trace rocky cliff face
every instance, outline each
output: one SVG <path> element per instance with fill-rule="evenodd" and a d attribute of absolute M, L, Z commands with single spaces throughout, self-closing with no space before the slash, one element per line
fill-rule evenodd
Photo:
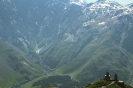
<path fill-rule="evenodd" d="M 32 58 L 32 60 L 42 66 L 45 70 L 58 72 L 62 74 L 68 74 L 77 79 L 82 80 L 86 80 L 93 81 L 97 78 L 101 78 L 101 74 L 105 73 L 105 71 L 109 70 L 113 73 L 118 72 L 120 73 L 122 79 L 128 80 L 132 76 L 133 72 L 131 71 L 133 58 L 132 54 L 133 52 L 132 43 L 133 43 L 132 39 L 133 19 L 133 11 L 132 4 L 125 6 L 119 4 L 119 3 L 106 0 L 98 0 L 97 2 L 88 4 L 81 0 L 73 1 L 75 0 L 61 0 L 63 1 L 55 0 L 50 0 L 46 1 L 42 0 L 37 0 L 39 1 L 34 0 L 30 1 L 26 0 L 4 0 L 0 2 L 0 37 L 4 39 L 20 49 L 21 50 L 27 53 L 28 56 Z M 123 76 L 126 74 L 127 76 Z"/>

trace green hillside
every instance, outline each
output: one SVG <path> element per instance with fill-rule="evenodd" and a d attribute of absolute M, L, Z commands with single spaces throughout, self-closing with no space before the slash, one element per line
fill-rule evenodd
<path fill-rule="evenodd" d="M 36 77 L 39 76 L 44 73 L 39 66 L 36 65 L 29 59 L 27 57 L 24 53 L 7 42 L 1 39 L 0 40 L 0 88 L 11 88 L 12 86 L 21 85 L 21 84 L 31 80 Z"/>
<path fill-rule="evenodd" d="M 53 46 L 53 47 L 48 50 L 52 49 L 51 50 L 51 52 L 49 51 L 46 52 L 50 52 L 49 54 L 41 52 L 44 56 L 44 59 L 46 59 L 45 56 L 49 55 L 50 57 L 51 58 L 47 58 L 51 61 L 56 61 L 57 64 L 53 64 L 49 65 L 57 68 L 54 72 L 58 74 L 65 74 L 69 75 L 77 80 L 93 82 L 101 78 L 103 73 L 104 74 L 106 71 L 110 71 L 111 74 L 118 73 L 120 74 L 120 79 L 130 84 L 132 81 L 131 77 L 133 77 L 132 66 L 133 57 L 132 53 L 129 52 L 127 48 L 127 51 L 124 46 L 127 46 L 128 42 L 127 43 L 125 42 L 127 40 L 126 38 L 124 42 L 120 33 L 119 35 L 119 32 L 121 32 L 125 29 L 121 30 L 117 30 L 117 28 L 120 29 L 122 25 L 114 24 L 110 24 L 109 22 L 108 27 L 110 27 L 97 34 L 88 34 L 86 37 L 82 38 L 82 43 L 80 44 L 77 42 L 68 42 L 56 44 L 56 47 Z M 93 27 L 87 30 L 91 30 L 89 31 L 94 32 L 99 29 Z M 131 34 L 127 35 L 124 36 L 129 36 L 131 38 Z M 121 42 L 123 42 L 122 44 L 123 46 L 122 45 L 121 47 Z M 99 36 L 95 38 L 94 36 Z M 133 28 L 131 25 L 130 31 L 132 27 Z M 131 41 L 132 41 L 131 39 L 129 40 Z"/>
<path fill-rule="evenodd" d="M 118 84 L 114 82 L 110 82 L 105 80 L 100 80 L 92 84 L 90 84 L 85 88 L 122 88 L 124 87 L 119 86 Z M 130 86 L 126 84 L 124 84 L 125 87 L 124 88 L 129 88 L 133 88 L 133 87 Z"/>
<path fill-rule="evenodd" d="M 132 67 L 133 67 L 132 63 L 133 61 L 132 48 L 129 48 L 129 46 L 132 47 L 129 43 L 131 42 L 132 45 L 132 31 L 133 27 L 132 25 L 128 26 L 126 23 L 127 20 L 130 15 L 125 15 L 125 18 L 121 19 L 120 18 L 122 17 L 118 17 L 118 21 L 116 23 L 112 23 L 117 20 L 115 19 L 109 20 L 108 18 L 101 21 L 107 22 L 109 22 L 105 24 L 109 27 L 103 28 L 106 26 L 104 25 L 97 25 L 95 28 L 95 24 L 97 24 L 100 22 L 95 22 L 90 24 L 89 28 L 82 28 L 82 30 L 87 30 L 88 32 L 83 34 L 85 35 L 84 36 L 80 36 L 80 34 L 75 34 L 75 38 L 74 36 L 73 41 L 68 39 L 67 36 L 62 34 L 63 35 L 61 40 L 57 42 L 55 42 L 50 39 L 46 39 L 46 40 L 39 43 L 38 47 L 43 47 L 42 49 L 37 55 L 41 57 L 43 65 L 50 68 L 49 69 L 53 72 L 49 74 L 55 75 L 59 75 L 59 74 L 71 76 L 73 79 L 84 82 L 87 81 L 91 83 L 101 78 L 106 71 L 110 71 L 110 74 L 118 73 L 120 75 L 120 79 L 126 82 L 126 83 L 131 84 L 133 81 L 131 78 L 133 77 Z M 48 41 L 49 41 L 48 45 L 44 44 Z M 123 27 L 123 25 L 124 24 L 127 26 Z M 72 35 L 67 34 L 71 37 Z M 131 49 L 130 50 L 130 51 L 127 50 Z M 126 21 L 122 21 L 125 20 L 126 20 Z"/>
<path fill-rule="evenodd" d="M 31 81 L 28 83 L 27 83 L 22 87 L 20 88 L 133 88 L 133 87 L 132 87 L 125 82 L 118 79 L 121 78 L 119 74 L 118 75 L 116 74 L 110 75 L 107 71 L 105 75 L 105 72 L 104 74 L 100 74 L 103 76 L 99 79 L 101 80 L 96 81 L 92 83 L 91 83 L 88 81 L 87 80 L 83 82 L 84 81 L 78 81 L 67 75 L 53 75 L 55 76 L 50 75 L 41 77 Z"/>
<path fill-rule="evenodd" d="M 133 87 L 130 86 L 125 83 L 125 82 L 118 79 L 118 75 L 116 74 L 114 74 L 114 78 L 111 78 L 110 74 L 107 72 L 104 77 L 105 78 L 102 78 L 98 81 L 94 83 L 90 84 L 87 86 L 85 87 L 88 88 L 133 88 Z"/>

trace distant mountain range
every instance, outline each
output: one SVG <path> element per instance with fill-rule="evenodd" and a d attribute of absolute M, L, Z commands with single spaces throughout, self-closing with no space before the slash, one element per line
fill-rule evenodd
<path fill-rule="evenodd" d="M 132 72 L 133 64 L 133 29 L 133 4 L 126 5 L 124 6 L 116 2 L 107 0 L 99 0 L 94 3 L 87 3 L 83 0 L 29 0 L 0 0 L 0 29 L 1 47 L 7 52 L 0 51 L 0 57 L 2 61 L 8 64 L 0 66 L 1 69 L 12 69 L 11 73 L 17 72 L 19 75 L 22 71 L 15 71 L 17 66 L 15 64 L 21 63 L 22 67 L 30 72 L 31 70 L 34 74 L 34 70 L 30 68 L 26 68 L 28 61 L 32 61 L 33 68 L 39 68 L 40 70 L 37 71 L 37 74 L 42 73 L 42 68 L 47 74 L 51 72 L 55 75 L 63 74 L 71 76 L 71 78 L 81 81 L 93 82 L 102 77 L 102 76 L 106 71 L 110 71 L 110 74 L 118 73 L 120 75 L 120 79 L 124 81 L 129 84 L 133 82 L 133 70 Z M 20 58 L 16 53 L 20 54 L 24 60 L 15 60 Z M 4 74 L 0 74 L 0 82 L 2 78 Z M 41 69 L 36 65 L 42 66 Z M 7 50 L 3 47 L 9 47 Z M 7 58 L 10 62 L 5 61 Z M 11 56 L 8 54 L 11 53 Z"/>

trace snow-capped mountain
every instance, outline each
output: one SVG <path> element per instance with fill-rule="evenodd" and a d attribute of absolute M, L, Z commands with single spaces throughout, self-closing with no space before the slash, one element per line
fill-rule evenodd
<path fill-rule="evenodd" d="M 88 3 L 84 0 L 69 0 L 69 4 L 73 4 L 81 6 L 87 5 L 85 4 Z"/>
<path fill-rule="evenodd" d="M 30 57 L 31 57 L 33 61 L 40 65 L 44 69 L 48 71 L 57 71 L 61 74 L 69 74 L 77 79 L 82 80 L 86 80 L 91 82 L 99 78 L 101 78 L 101 74 L 110 69 L 111 73 L 119 72 L 123 80 L 126 81 L 133 75 L 133 72 L 131 71 L 133 58 L 133 50 L 132 46 L 133 42 L 132 40 L 133 18 L 133 9 L 131 4 L 125 6 L 113 1 L 105 0 L 99 0 L 94 3 L 87 3 L 83 0 L 30 0 L 32 1 L 26 0 L 4 0 L 0 2 L 0 37 L 4 39 L 12 44 L 17 47 L 24 52 Z"/>
<path fill-rule="evenodd" d="M 113 17 L 120 16 L 125 14 L 129 14 L 133 12 L 133 11 L 132 7 L 131 9 L 130 6 L 124 6 L 116 2 L 107 0 L 98 0 L 97 2 L 93 3 L 83 10 L 83 11 L 85 14 L 87 18 L 91 17 L 91 19 L 98 17 L 103 17 L 101 16 L 108 17 Z"/>
<path fill-rule="evenodd" d="M 130 8 L 133 8 L 133 3 L 127 5 L 129 9 Z"/>

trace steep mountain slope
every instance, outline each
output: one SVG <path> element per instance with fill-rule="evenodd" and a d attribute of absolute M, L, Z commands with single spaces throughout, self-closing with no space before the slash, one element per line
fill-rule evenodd
<path fill-rule="evenodd" d="M 90 80 L 94 80 L 101 77 L 101 74 L 106 73 L 104 72 L 109 71 L 112 73 L 110 74 L 117 73 L 121 73 L 121 79 L 124 80 L 128 80 L 128 79 L 133 76 L 129 76 L 132 74 L 131 68 L 132 70 L 132 53 L 129 52 L 127 53 L 128 48 L 124 47 L 125 45 L 128 46 L 126 40 L 128 40 L 128 39 L 125 37 L 130 35 L 126 35 L 130 29 L 131 31 L 133 27 L 133 26 L 129 26 L 128 23 L 127 26 L 123 25 L 124 20 L 123 22 L 120 18 L 122 17 L 119 17 L 117 21 L 119 21 L 118 24 L 115 20 L 111 19 L 109 23 L 106 23 L 105 27 L 104 25 L 100 25 L 95 27 L 94 26 L 91 28 L 90 26 L 89 30 L 92 32 L 95 31 L 94 33 L 96 33 L 96 31 L 100 31 L 100 32 L 96 34 L 95 35 L 96 36 L 91 39 L 91 37 L 94 36 L 94 35 L 87 37 L 92 40 L 87 40 L 86 44 L 80 51 L 76 58 L 69 63 L 60 69 L 64 72 L 62 73 L 70 73 L 72 76 L 76 74 L 76 75 L 78 78 L 79 79 L 85 80 L 85 79 L 89 81 Z M 132 17 L 129 15 L 124 16 L 126 17 L 125 20 L 129 18 L 127 17 Z M 94 25 L 98 24 L 100 23 L 95 22 Z M 127 74 L 128 74 L 128 76 L 124 76 Z M 97 29 L 97 28 L 101 28 L 99 29 Z M 89 34 L 91 35 L 93 33 Z M 131 40 L 129 40 L 129 41 L 133 41 Z M 108 21 L 103 21 L 106 22 Z M 123 28 L 126 27 L 128 28 Z M 126 23 L 128 22 L 124 22 Z M 90 24 L 92 25 L 94 24 Z M 125 32 L 125 36 L 124 34 Z M 131 47 L 130 49 L 132 49 Z M 131 22 L 131 19 L 130 20 Z M 120 68 L 122 69 L 119 69 Z"/>
<path fill-rule="evenodd" d="M 0 87 L 3 88 L 9 88 L 17 86 L 15 85 L 20 85 L 21 83 L 26 82 L 43 73 L 44 73 L 39 66 L 36 65 L 25 56 L 24 53 L 15 47 L 14 47 L 7 42 L 2 39 L 0 39 Z"/>
<path fill-rule="evenodd" d="M 105 0 L 98 0 L 97 2 L 93 3 L 86 4 L 83 0 L 50 0 L 46 1 L 42 0 L 37 0 L 39 1 L 34 0 L 30 1 L 26 0 L 5 0 L 0 2 L 0 8 L 1 12 L 0 17 L 0 36 L 24 52 L 30 57 L 31 57 L 33 61 L 39 64 L 44 69 L 48 72 L 54 72 L 54 74 L 68 74 L 73 78 L 77 79 L 81 81 L 87 81 L 92 82 L 97 79 L 101 78 L 101 74 L 105 73 L 105 72 L 110 70 L 111 74 L 118 73 L 120 74 L 121 79 L 129 83 L 132 82 L 133 70 L 132 72 L 133 63 L 132 65 L 133 58 L 133 54 L 132 56 L 133 50 L 132 46 L 133 40 L 132 41 L 133 17 L 133 11 L 132 4 L 125 6 L 121 5 L 116 2 Z"/>

